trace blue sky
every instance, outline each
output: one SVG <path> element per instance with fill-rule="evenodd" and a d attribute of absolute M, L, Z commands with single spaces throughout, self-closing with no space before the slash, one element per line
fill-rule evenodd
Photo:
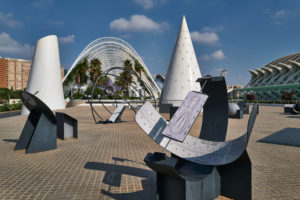
<path fill-rule="evenodd" d="M 246 70 L 264 66 L 277 58 L 300 51 L 300 1 L 295 0 L 285 1 L 258 0 L 254 1 L 224 0 L 146 0 L 97 0 L 74 1 L 60 0 L 1 0 L 0 13 L 0 56 L 4 57 L 31 58 L 36 40 L 47 35 L 55 34 L 59 37 L 61 64 L 68 69 L 81 51 L 92 41 L 100 37 L 109 36 L 119 37 L 130 43 L 144 60 L 152 74 L 166 74 L 183 13 L 185 14 L 202 74 L 218 75 L 223 68 L 228 71 L 226 76 L 227 84 L 247 84 L 250 78 L 250 73 Z"/>

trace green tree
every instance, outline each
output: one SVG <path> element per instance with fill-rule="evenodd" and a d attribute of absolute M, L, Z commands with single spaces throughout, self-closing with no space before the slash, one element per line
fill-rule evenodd
<path fill-rule="evenodd" d="M 94 60 L 93 58 L 90 62 L 90 80 L 94 83 L 95 83 L 97 79 L 102 73 L 101 66 L 102 64 L 100 60 L 96 58 Z"/>
<path fill-rule="evenodd" d="M 136 59 L 134 60 L 135 64 L 134 62 L 134 68 L 137 73 L 138 73 L 140 78 L 141 78 L 141 74 L 143 70 L 143 68 L 139 61 Z"/>
<path fill-rule="evenodd" d="M 65 87 L 66 86 L 75 81 L 76 81 L 77 84 L 84 84 L 86 83 L 88 78 L 86 74 L 89 68 L 88 61 L 87 57 L 85 57 L 78 63 L 70 73 L 67 78 L 64 82 Z"/>
<path fill-rule="evenodd" d="M 86 83 L 88 78 L 87 74 L 86 74 L 89 68 L 89 64 L 88 63 L 87 57 L 85 57 L 78 65 L 78 75 L 79 75 L 77 79 L 77 83 L 80 84 L 84 84 Z"/>
<path fill-rule="evenodd" d="M 116 82 L 115 80 L 115 85 L 121 86 L 123 91 L 124 89 L 125 91 L 125 97 L 129 97 L 129 90 L 128 85 L 132 83 L 133 81 L 133 77 L 131 73 L 128 71 L 133 71 L 132 64 L 130 60 L 128 59 L 126 59 L 123 63 L 124 70 L 119 74 L 119 77 L 121 78 L 117 78 Z"/>

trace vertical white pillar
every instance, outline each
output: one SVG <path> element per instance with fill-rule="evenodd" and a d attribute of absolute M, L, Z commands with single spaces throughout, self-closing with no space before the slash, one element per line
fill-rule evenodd
<path fill-rule="evenodd" d="M 33 94 L 37 92 L 36 96 L 40 99 L 52 110 L 61 109 L 65 108 L 63 91 L 60 61 L 59 53 L 58 40 L 56 35 L 52 35 L 41 38 L 37 41 L 33 57 L 28 83 L 26 91 Z M 30 113 L 23 105 L 21 115 Z"/>

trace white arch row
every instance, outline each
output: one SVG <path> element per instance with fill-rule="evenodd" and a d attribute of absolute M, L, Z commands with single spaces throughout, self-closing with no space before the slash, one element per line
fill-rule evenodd
<path fill-rule="evenodd" d="M 134 59 L 138 60 L 141 65 L 142 65 L 151 81 L 144 75 L 142 75 L 142 80 L 147 83 L 151 88 L 156 97 L 158 97 L 161 91 L 153 79 L 150 72 L 148 68 L 142 59 L 130 44 L 123 40 L 119 38 L 113 37 L 103 37 L 95 40 L 88 44 L 76 59 L 69 70 L 65 77 L 64 76 L 63 83 L 71 72 L 80 61 L 84 58 L 88 56 L 89 61 L 95 58 L 97 58 L 101 61 L 102 65 L 101 67 L 103 71 L 112 67 L 119 67 L 123 65 L 124 60 L 128 59 L 134 62 Z"/>
<path fill-rule="evenodd" d="M 255 68 L 255 72 L 254 70 L 248 70 L 251 74 L 251 79 L 249 83 L 248 83 L 246 87 L 266 86 L 271 85 L 285 84 L 287 83 L 300 82 L 300 78 L 296 75 L 300 73 L 300 62 L 298 62 L 291 60 L 289 60 L 285 63 L 280 62 L 276 64 L 269 64 L 265 66 L 263 66 L 260 70 L 259 68 Z"/>

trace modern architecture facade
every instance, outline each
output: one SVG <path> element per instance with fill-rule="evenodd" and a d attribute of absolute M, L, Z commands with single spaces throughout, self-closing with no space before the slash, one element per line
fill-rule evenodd
<path fill-rule="evenodd" d="M 0 87 L 2 88 L 6 88 L 10 89 L 12 88 L 15 90 L 22 90 L 27 87 L 27 84 L 30 71 L 31 67 L 31 61 L 29 60 L 13 58 L 0 58 Z"/>
<path fill-rule="evenodd" d="M 125 41 L 119 38 L 113 37 L 103 37 L 95 40 L 86 46 L 80 54 L 76 59 L 65 76 L 63 80 L 64 81 L 67 79 L 71 72 L 75 69 L 77 64 L 83 59 L 86 58 L 90 61 L 96 58 L 99 59 L 102 64 L 101 66 L 101 70 L 104 71 L 114 67 L 122 67 L 125 60 L 130 60 L 134 66 L 135 59 L 141 64 L 144 70 L 141 74 L 141 78 L 149 87 L 152 91 L 155 97 L 158 98 L 160 94 L 160 89 L 155 82 L 148 68 L 142 59 L 131 45 Z M 121 70 L 115 70 L 111 72 L 118 76 Z M 71 89 L 69 85 L 66 89 Z"/>
<path fill-rule="evenodd" d="M 177 37 L 173 52 L 169 65 L 167 73 L 165 78 L 160 101 L 160 112 L 167 112 L 169 106 L 178 107 L 182 102 L 185 98 L 189 91 L 200 91 L 200 85 L 195 81 L 199 78 L 201 78 L 201 74 L 193 46 L 191 38 L 185 16 L 183 16 L 180 28 Z"/>
<path fill-rule="evenodd" d="M 283 99 L 283 95 L 288 94 L 293 95 L 292 100 L 300 100 L 300 53 L 295 53 L 290 55 L 282 57 L 262 67 L 249 70 L 251 75 L 251 79 L 244 89 L 238 89 L 235 91 L 243 91 L 246 93 L 253 93 L 257 100 L 279 100 Z"/>

